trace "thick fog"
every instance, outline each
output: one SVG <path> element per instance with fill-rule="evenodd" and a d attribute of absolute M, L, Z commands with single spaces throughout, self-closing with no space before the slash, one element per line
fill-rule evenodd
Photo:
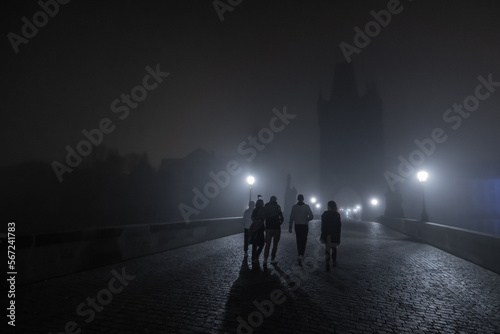
<path fill-rule="evenodd" d="M 435 3 L 420 1 L 316 1 L 304 3 L 265 1 L 244 1 L 227 9 L 209 1 L 179 2 L 72 2 L 47 10 L 35 2 L 5 3 L 2 74 L 1 150 L 2 214 L 5 221 L 15 220 L 23 233 L 127 224 L 143 224 L 241 216 L 248 203 L 261 195 L 266 202 L 274 194 L 286 214 L 300 192 L 308 203 L 315 196 L 321 213 L 329 200 L 336 200 L 344 209 L 360 206 L 363 218 L 372 220 L 383 214 L 421 220 L 424 198 L 429 221 L 500 235 L 500 159 L 498 155 L 500 115 L 500 48 L 498 42 L 500 4 L 494 1 L 450 1 Z M 429 176 L 424 185 L 418 182 L 416 172 L 426 170 Z M 251 188 L 245 179 L 251 174 L 256 179 Z M 371 206 L 371 199 L 378 198 L 378 206 Z M 49 14 L 33 15 L 42 10 Z"/>

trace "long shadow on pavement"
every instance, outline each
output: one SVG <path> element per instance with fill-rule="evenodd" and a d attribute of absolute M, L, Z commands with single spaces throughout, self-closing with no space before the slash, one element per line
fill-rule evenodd
<path fill-rule="evenodd" d="M 258 265 L 252 268 L 248 266 L 247 259 L 243 259 L 239 276 L 233 283 L 226 303 L 223 324 L 219 329 L 221 333 L 288 333 L 299 331 L 306 333 L 335 333 L 335 328 L 327 324 L 327 317 L 310 299 L 306 292 L 302 291 L 300 285 L 301 281 L 297 276 L 289 275 L 276 265 L 262 268 Z"/>

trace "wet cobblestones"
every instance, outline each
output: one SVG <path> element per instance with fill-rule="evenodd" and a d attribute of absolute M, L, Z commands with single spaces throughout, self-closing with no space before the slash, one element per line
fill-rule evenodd
<path fill-rule="evenodd" d="M 297 264 L 295 235 L 283 230 L 275 266 L 268 264 L 267 270 L 255 267 L 243 257 L 242 234 L 227 237 L 38 283 L 20 287 L 16 302 L 17 306 L 16 333 L 22 333 L 289 333 L 500 333 L 500 275 L 494 273 L 430 246 L 412 240 L 377 223 L 352 221 L 345 221 L 343 225 L 342 243 L 338 251 L 338 266 L 328 273 L 324 271 L 323 250 L 319 242 L 319 221 L 312 221 L 310 227 L 306 258 L 302 267 Z M 134 278 L 118 293 L 113 294 L 111 300 L 106 300 L 101 290 L 107 289 L 114 269 L 119 272 L 123 269 Z M 77 307 L 89 298 L 98 296 L 104 304 L 101 311 L 95 311 L 95 318 L 89 321 L 89 315 L 77 315 Z M 66 331 L 65 326 L 72 321 L 76 324 L 72 331 Z"/>

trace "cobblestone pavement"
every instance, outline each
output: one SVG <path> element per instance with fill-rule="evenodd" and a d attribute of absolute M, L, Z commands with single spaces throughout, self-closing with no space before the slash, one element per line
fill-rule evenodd
<path fill-rule="evenodd" d="M 261 261 L 259 269 L 243 258 L 242 243 L 243 233 L 30 285 L 19 287 L 16 302 L 16 333 L 275 333 L 500 333 L 500 275 L 494 273 L 430 246 L 412 240 L 377 223 L 344 220 L 343 224 L 342 243 L 338 250 L 338 266 L 325 273 L 322 247 L 318 241 L 320 222 L 311 221 L 305 261 L 301 268 L 297 263 L 295 235 L 283 230 L 277 256 L 278 264 L 263 270 Z"/>

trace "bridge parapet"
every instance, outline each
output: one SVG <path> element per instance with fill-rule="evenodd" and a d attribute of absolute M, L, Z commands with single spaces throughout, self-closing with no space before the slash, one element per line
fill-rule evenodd
<path fill-rule="evenodd" d="M 459 257 L 474 263 L 499 274 L 500 274 L 500 237 L 495 235 L 478 232 L 456 227 L 428 222 L 423 222 L 416 220 L 410 219 L 379 217 L 378 221 L 383 224 L 397 231 Z"/>
<path fill-rule="evenodd" d="M 241 217 L 226 218 L 192 221 L 188 223 L 182 222 L 135 225 L 129 225 L 47 233 L 41 233 L 16 236 L 16 266 L 18 274 L 18 282 L 24 284 L 69 274 L 92 268 L 115 263 L 126 260 L 218 238 L 242 232 L 243 226 Z M 2 253 L 6 253 L 6 249 L 2 249 Z"/>

